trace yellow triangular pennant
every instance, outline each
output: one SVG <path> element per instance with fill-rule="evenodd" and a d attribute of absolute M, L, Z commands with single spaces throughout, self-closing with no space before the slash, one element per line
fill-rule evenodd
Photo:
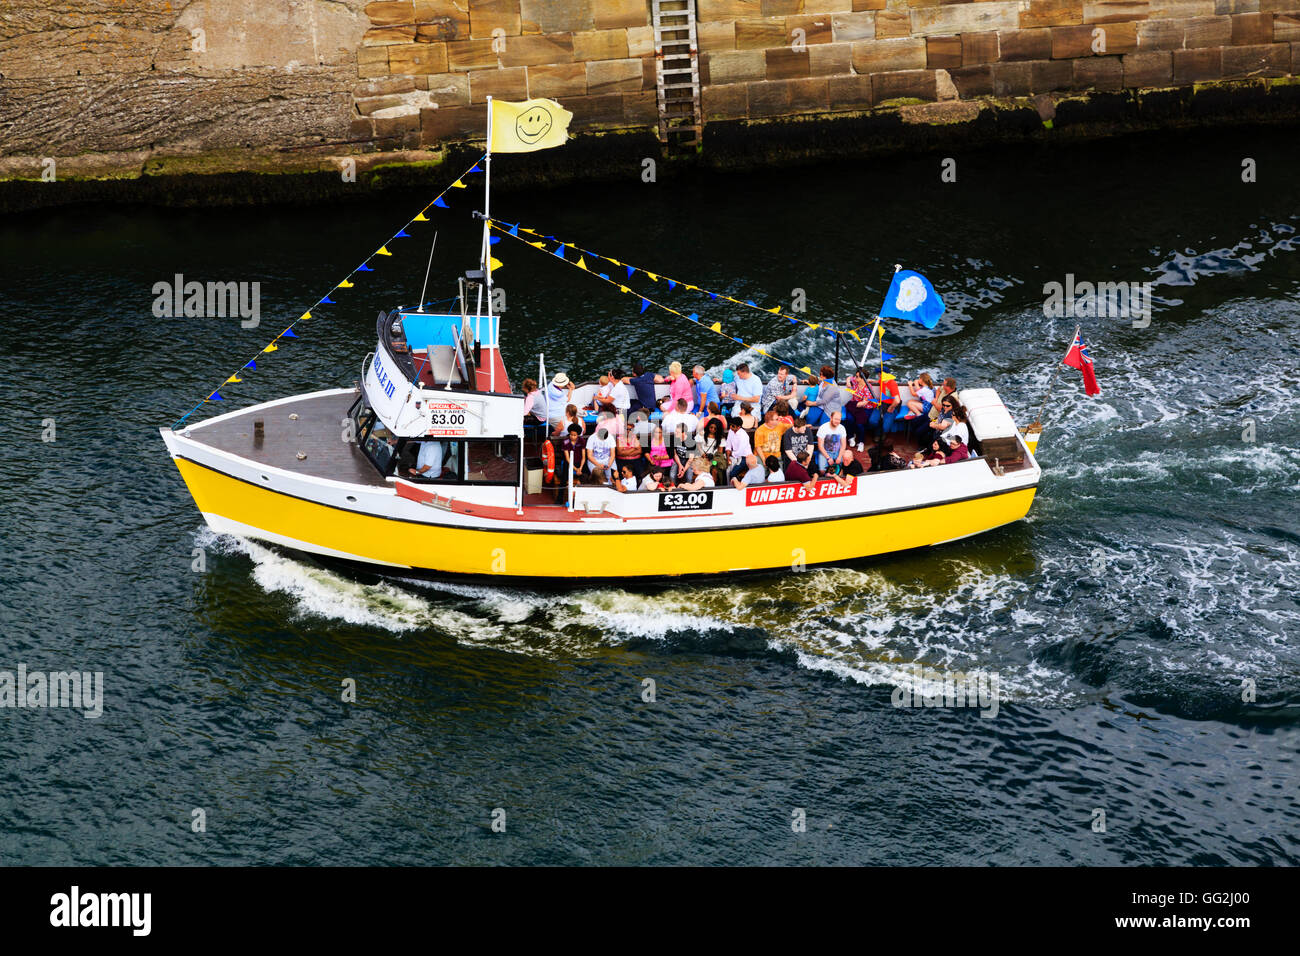
<path fill-rule="evenodd" d="M 299 321 L 313 318 L 309 310 L 308 312 L 303 313 L 300 317 Z"/>
<path fill-rule="evenodd" d="M 763 349 L 755 347 L 755 351 L 759 354 L 768 357 L 768 353 L 766 353 Z"/>
<path fill-rule="evenodd" d="M 694 285 L 688 284 L 684 284 L 685 288 L 696 291 L 699 291 L 699 287 Z"/>
<path fill-rule="evenodd" d="M 809 367 L 805 366 L 799 370 L 809 375 L 813 374 L 812 373 Z"/>
<path fill-rule="evenodd" d="M 530 242 L 529 245 L 539 248 L 545 248 L 546 244 L 543 242 Z"/>
<path fill-rule="evenodd" d="M 337 288 L 353 288 L 355 284 L 351 282 L 345 279 L 345 280 L 338 284 Z"/>
<path fill-rule="evenodd" d="M 849 334 L 856 340 L 860 342 L 861 341 L 860 336 L 856 330 L 850 330 L 848 334 Z"/>
<path fill-rule="evenodd" d="M 451 183 L 451 188 L 466 188 L 466 184 L 459 179 L 452 184 Z"/>
<path fill-rule="evenodd" d="M 581 269 L 585 271 L 589 271 L 584 259 L 580 253 L 580 258 L 576 264 L 577 268 Z"/>
<path fill-rule="evenodd" d="M 375 253 L 378 255 L 389 256 L 393 255 L 386 249 L 386 246 L 381 246 L 379 250 Z"/>
<path fill-rule="evenodd" d="M 814 323 L 808 323 L 808 327 L 813 330 L 816 330 L 821 328 L 820 324 Z"/>
<path fill-rule="evenodd" d="M 721 333 L 721 327 L 720 322 L 716 322 L 710 326 L 710 330 Z"/>
<path fill-rule="evenodd" d="M 430 220 L 421 212 L 411 221 L 416 222 L 426 222 Z"/>
<path fill-rule="evenodd" d="M 624 285 L 619 285 L 618 287 L 620 291 L 626 293 L 630 293 L 630 288 Z"/>
<path fill-rule="evenodd" d="M 615 265 L 622 266 L 625 265 L 618 260 L 610 257 L 604 257 L 605 259 Z"/>
<path fill-rule="evenodd" d="M 243 380 L 234 375 L 232 375 L 222 384 L 241 383 Z"/>
<path fill-rule="evenodd" d="M 489 257 L 489 266 L 490 270 L 495 271 L 501 269 L 503 266 L 501 262 L 494 257 Z"/>
<path fill-rule="evenodd" d="M 652 280 L 657 282 L 660 277 L 656 274 L 649 272 L 644 273 L 652 279 Z"/>
<path fill-rule="evenodd" d="M 520 227 L 520 231 L 530 234 L 537 235 L 538 233 L 534 230 L 524 227 Z"/>
<path fill-rule="evenodd" d="M 261 351 L 264 353 L 269 353 L 278 350 L 278 348 L 273 342 L 266 347 Z"/>
<path fill-rule="evenodd" d="M 780 314 L 780 305 L 766 310 L 774 314 Z"/>

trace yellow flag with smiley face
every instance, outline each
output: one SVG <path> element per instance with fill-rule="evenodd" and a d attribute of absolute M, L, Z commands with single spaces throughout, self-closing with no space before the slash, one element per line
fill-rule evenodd
<path fill-rule="evenodd" d="M 491 101 L 491 126 L 488 145 L 491 152 L 510 153 L 530 152 L 562 145 L 568 138 L 567 129 L 573 114 L 552 100 L 540 97 L 522 102 Z"/>

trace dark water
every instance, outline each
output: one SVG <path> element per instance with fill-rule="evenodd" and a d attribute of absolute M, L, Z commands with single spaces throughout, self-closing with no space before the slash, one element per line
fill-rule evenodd
<path fill-rule="evenodd" d="M 958 183 L 940 184 L 937 156 L 647 184 L 631 169 L 625 186 L 494 195 L 494 211 L 657 271 L 769 304 L 804 288 L 813 320 L 855 325 L 875 312 L 895 262 L 926 272 L 950 306 L 937 331 L 889 325 L 897 372 L 931 370 L 997 388 L 1022 421 L 1032 416 L 1076 322 L 1042 316 L 1044 281 L 1153 281 L 1158 306 L 1148 329 L 1120 319 L 1082 320 L 1104 393 L 1090 400 L 1067 369 L 1046 415 L 1042 488 L 1028 521 L 970 541 L 894 560 L 732 583 L 554 593 L 351 578 L 205 531 L 156 433 L 241 363 L 428 200 L 393 196 L 336 208 L 181 211 L 90 207 L 0 223 L 4 333 L 0 669 L 104 671 L 104 716 L 92 721 L 71 710 L 0 710 L 0 861 L 8 863 L 1295 863 L 1300 860 L 1296 751 L 1300 722 L 1296 395 L 1300 374 L 1300 182 L 1295 131 L 1213 138 L 1164 136 L 1041 151 L 1018 149 L 958 156 Z M 613 362 L 721 364 L 739 359 L 735 344 L 649 311 L 586 276 L 509 242 L 496 246 L 508 299 L 506 360 L 517 382 L 546 350 L 549 368 L 584 378 Z M 395 243 L 396 254 L 227 395 L 230 406 L 353 381 L 372 340 L 376 310 L 416 299 L 427 250 L 424 238 Z M 154 319 L 151 286 L 180 272 L 190 279 L 262 282 L 262 327 L 244 331 L 234 319 Z M 917 661 L 939 670 L 998 674 L 1004 699 L 996 718 L 963 708 L 895 709 L 890 692 Z M 801 364 L 830 358 L 829 338 L 677 293 L 664 295 Z M 473 225 L 442 212 L 433 298 L 451 294 L 450 277 L 472 259 Z M 1241 183 L 1242 158 L 1258 161 L 1259 182 Z M 342 679 L 356 679 L 359 703 L 340 702 Z M 490 832 L 493 808 L 506 809 L 507 833 Z M 202 807 L 208 832 L 191 833 L 191 810 Z M 806 811 L 807 833 L 791 831 L 794 809 Z M 644 678 L 656 681 L 657 701 L 642 702 Z M 1242 681 L 1255 681 L 1258 700 L 1242 702 Z M 41 441 L 45 418 L 56 420 L 56 441 Z"/>

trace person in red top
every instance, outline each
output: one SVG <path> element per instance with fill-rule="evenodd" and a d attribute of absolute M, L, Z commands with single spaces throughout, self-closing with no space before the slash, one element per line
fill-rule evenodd
<path fill-rule="evenodd" d="M 883 382 L 879 379 L 871 379 L 867 384 L 876 385 L 880 388 L 881 400 L 871 412 L 868 425 L 881 437 L 885 434 L 892 432 L 896 416 L 901 405 L 901 397 L 895 378 L 888 373 L 884 373 Z"/>

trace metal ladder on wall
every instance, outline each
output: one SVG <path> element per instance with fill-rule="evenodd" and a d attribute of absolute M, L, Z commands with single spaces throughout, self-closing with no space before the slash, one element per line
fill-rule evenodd
<path fill-rule="evenodd" d="M 702 143 L 703 116 L 702 111 L 695 10 L 695 0 L 651 0 L 655 49 L 659 139 L 664 149 L 697 149 Z"/>

